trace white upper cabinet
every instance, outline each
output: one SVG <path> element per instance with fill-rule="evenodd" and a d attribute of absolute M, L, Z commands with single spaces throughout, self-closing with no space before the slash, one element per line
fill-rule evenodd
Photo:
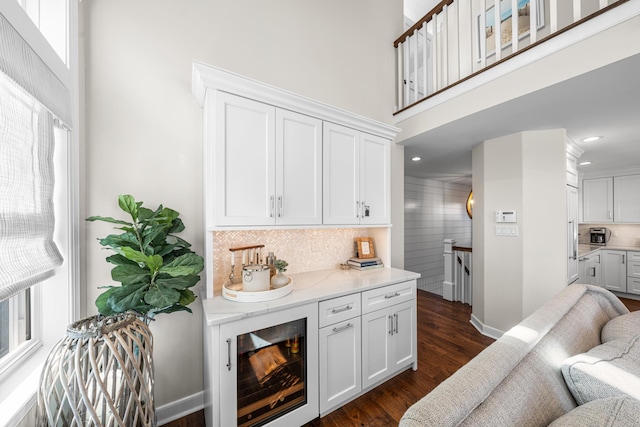
<path fill-rule="evenodd" d="M 322 124 L 320 120 L 255 101 L 218 91 L 216 98 L 216 140 L 214 147 L 215 169 L 214 168 L 216 224 L 221 226 L 232 225 L 314 225 L 322 223 Z"/>
<path fill-rule="evenodd" d="M 276 109 L 276 224 L 283 225 L 317 225 L 322 223 L 322 121 L 318 119 L 286 110 Z"/>
<path fill-rule="evenodd" d="M 360 157 L 360 205 L 361 211 L 360 224 L 390 224 L 390 140 L 361 132 Z"/>
<path fill-rule="evenodd" d="M 627 176 L 620 176 L 614 177 L 614 222 L 640 222 L 640 175 L 629 175 Z"/>
<path fill-rule="evenodd" d="M 594 223 L 609 223 L 613 221 L 613 178 L 599 178 L 595 179 L 587 179 L 583 180 L 583 221 Z"/>
<path fill-rule="evenodd" d="M 193 62 L 192 92 L 204 109 L 204 171 L 205 217 L 207 232 L 212 232 L 218 227 L 247 227 L 349 225 L 390 225 L 390 142 L 400 129 L 301 96 L 276 87 L 198 62 Z M 213 249 L 209 240 L 207 252 Z"/>
<path fill-rule="evenodd" d="M 213 145 L 214 168 L 213 172 L 215 221 L 217 225 L 267 225 L 275 223 L 275 148 L 276 144 L 275 121 L 275 107 L 223 92 L 217 92 L 215 99 L 215 141 Z"/>
<path fill-rule="evenodd" d="M 331 123 L 325 121 L 323 140 L 323 224 L 390 224 L 390 140 Z"/>
<path fill-rule="evenodd" d="M 359 183 L 360 179 L 359 166 L 360 132 L 353 129 L 331 123 L 325 122 L 323 140 L 323 223 L 328 224 L 359 224 Z"/>

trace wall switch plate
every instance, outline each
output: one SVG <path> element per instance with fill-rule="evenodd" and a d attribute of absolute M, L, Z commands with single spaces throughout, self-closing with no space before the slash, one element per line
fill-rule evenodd
<path fill-rule="evenodd" d="M 496 228 L 496 236 L 502 236 L 517 237 L 518 235 L 518 226 L 514 225 L 497 225 Z"/>

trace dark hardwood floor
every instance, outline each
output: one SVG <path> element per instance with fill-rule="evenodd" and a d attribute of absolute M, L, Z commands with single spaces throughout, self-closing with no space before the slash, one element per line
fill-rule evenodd
<path fill-rule="evenodd" d="M 480 334 L 470 323 L 471 307 L 460 303 L 446 301 L 437 295 L 418 290 L 417 308 L 418 338 L 418 371 L 407 370 L 355 400 L 336 410 L 322 418 L 317 418 L 303 427 L 384 427 L 396 425 L 407 408 L 435 387 L 490 344 L 494 341 Z M 205 426 L 203 411 L 199 411 L 164 425 L 167 427 L 198 427 Z M 631 311 L 640 310 L 640 301 L 620 298 Z"/>

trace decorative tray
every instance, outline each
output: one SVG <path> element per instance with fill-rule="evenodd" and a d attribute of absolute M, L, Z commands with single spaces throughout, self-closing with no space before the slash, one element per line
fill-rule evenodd
<path fill-rule="evenodd" d="M 223 284 L 222 291 L 223 297 L 229 300 L 239 302 L 262 302 L 277 299 L 288 295 L 293 289 L 293 282 L 290 277 L 288 284 L 276 289 L 271 288 L 271 289 L 263 291 L 242 291 L 242 282 L 236 283 L 232 283 L 227 281 Z"/>

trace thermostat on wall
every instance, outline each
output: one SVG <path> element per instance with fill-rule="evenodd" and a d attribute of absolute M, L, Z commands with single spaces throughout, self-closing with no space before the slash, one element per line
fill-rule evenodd
<path fill-rule="evenodd" d="M 516 212 L 514 211 L 497 211 L 496 214 L 496 222 L 499 223 L 516 223 L 517 221 L 516 216 Z"/>

